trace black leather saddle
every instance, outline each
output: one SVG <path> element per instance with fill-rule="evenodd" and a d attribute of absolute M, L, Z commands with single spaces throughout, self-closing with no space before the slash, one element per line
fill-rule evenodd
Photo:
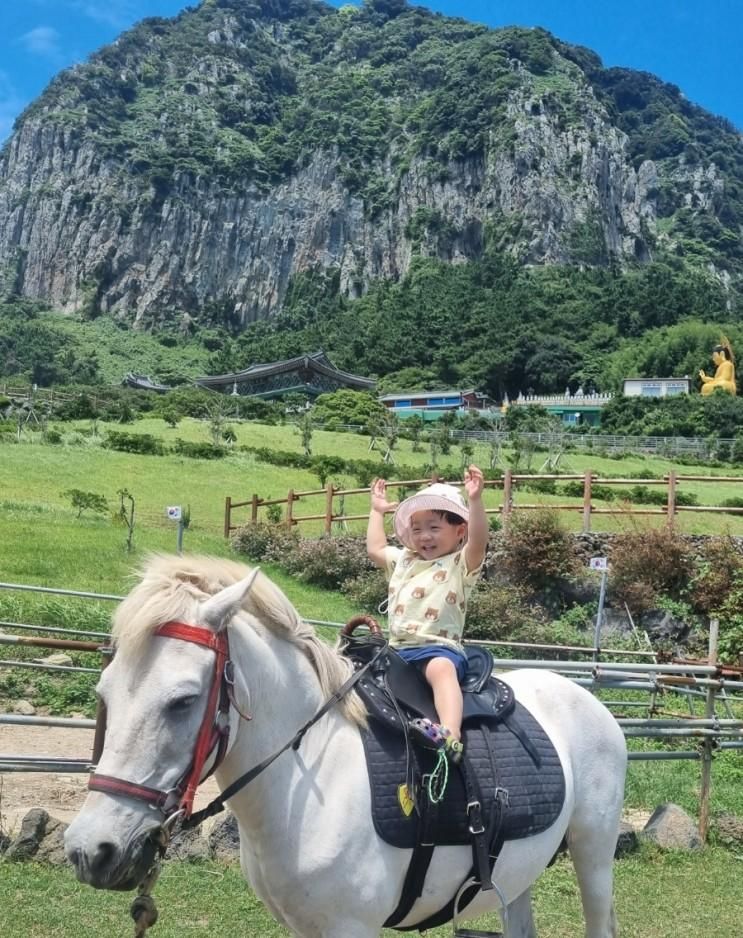
<path fill-rule="evenodd" d="M 404 732 L 407 721 L 411 716 L 424 716 L 434 721 L 438 720 L 435 709 L 431 689 L 419 669 L 405 661 L 395 650 L 388 646 L 356 687 L 366 705 L 370 715 L 394 729 Z M 464 703 L 463 724 L 474 720 L 498 723 L 513 710 L 515 703 L 513 692 L 508 685 L 492 676 L 493 662 L 491 654 L 483 647 L 470 645 L 465 648 L 468 661 L 466 678 L 461 684 Z M 359 667 L 371 660 L 379 650 L 384 640 L 373 635 L 358 638 L 352 635 L 344 635 L 340 651 Z"/>

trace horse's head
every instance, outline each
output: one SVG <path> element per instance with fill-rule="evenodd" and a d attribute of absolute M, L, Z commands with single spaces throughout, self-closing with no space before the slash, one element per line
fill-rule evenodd
<path fill-rule="evenodd" d="M 240 579 L 247 569 L 221 561 L 218 569 L 215 561 L 202 560 L 206 573 L 174 558 L 158 558 L 148 567 L 143 578 L 118 609 L 114 623 L 116 653 L 110 666 L 103 672 L 97 690 L 107 712 L 105 747 L 90 784 L 91 791 L 82 809 L 65 834 L 65 850 L 80 880 L 98 888 L 127 890 L 136 887 L 152 864 L 166 819 L 184 808 L 188 814 L 196 785 L 223 752 L 229 724 L 237 719 L 225 699 L 224 675 L 227 626 L 244 603 L 257 571 Z"/>

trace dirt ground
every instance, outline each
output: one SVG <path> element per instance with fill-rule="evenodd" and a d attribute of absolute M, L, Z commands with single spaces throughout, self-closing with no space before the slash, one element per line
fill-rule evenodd
<path fill-rule="evenodd" d="M 86 795 L 87 774 L 25 773 L 0 773 L 0 829 L 11 835 L 19 829 L 22 818 L 31 808 L 40 807 L 59 820 L 69 824 L 81 807 Z M 90 729 L 5 725 L 0 725 L 0 755 L 47 756 L 81 759 L 89 758 L 92 751 L 94 730 Z M 216 784 L 211 778 L 200 789 L 196 802 L 196 808 L 205 806 L 218 792 Z"/>

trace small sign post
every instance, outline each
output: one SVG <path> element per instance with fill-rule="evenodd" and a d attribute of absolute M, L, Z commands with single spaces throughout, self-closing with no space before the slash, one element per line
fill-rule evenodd
<path fill-rule="evenodd" d="M 177 522 L 177 552 L 180 556 L 182 553 L 184 526 L 184 520 L 181 506 L 166 506 L 166 516 L 168 520 Z"/>
<path fill-rule="evenodd" d="M 608 559 L 605 557 L 591 557 L 589 563 L 590 569 L 600 571 L 601 573 L 601 578 L 599 600 L 595 627 L 593 660 L 597 664 L 600 653 L 601 629 L 603 620 L 608 572 Z"/>

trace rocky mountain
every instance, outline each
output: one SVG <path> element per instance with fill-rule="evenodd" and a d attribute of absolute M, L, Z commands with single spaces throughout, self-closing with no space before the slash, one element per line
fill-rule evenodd
<path fill-rule="evenodd" d="M 688 102 L 679 90 L 645 73 L 604 68 L 594 52 L 568 45 L 543 30 L 494 30 L 410 6 L 403 0 L 370 0 L 338 10 L 316 0 L 206 0 L 171 20 L 147 19 L 85 63 L 60 74 L 20 118 L 0 157 L 0 293 L 44 300 L 60 310 L 89 317 L 105 312 L 141 325 L 175 321 L 185 315 L 239 329 L 279 312 L 295 274 L 325 269 L 343 296 L 360 297 L 378 279 L 401 280 L 418 254 L 458 264 L 481 257 L 487 242 L 526 265 L 574 265 L 584 268 L 643 264 L 663 253 L 710 274 L 735 295 L 743 269 L 743 139 L 731 124 Z"/>

